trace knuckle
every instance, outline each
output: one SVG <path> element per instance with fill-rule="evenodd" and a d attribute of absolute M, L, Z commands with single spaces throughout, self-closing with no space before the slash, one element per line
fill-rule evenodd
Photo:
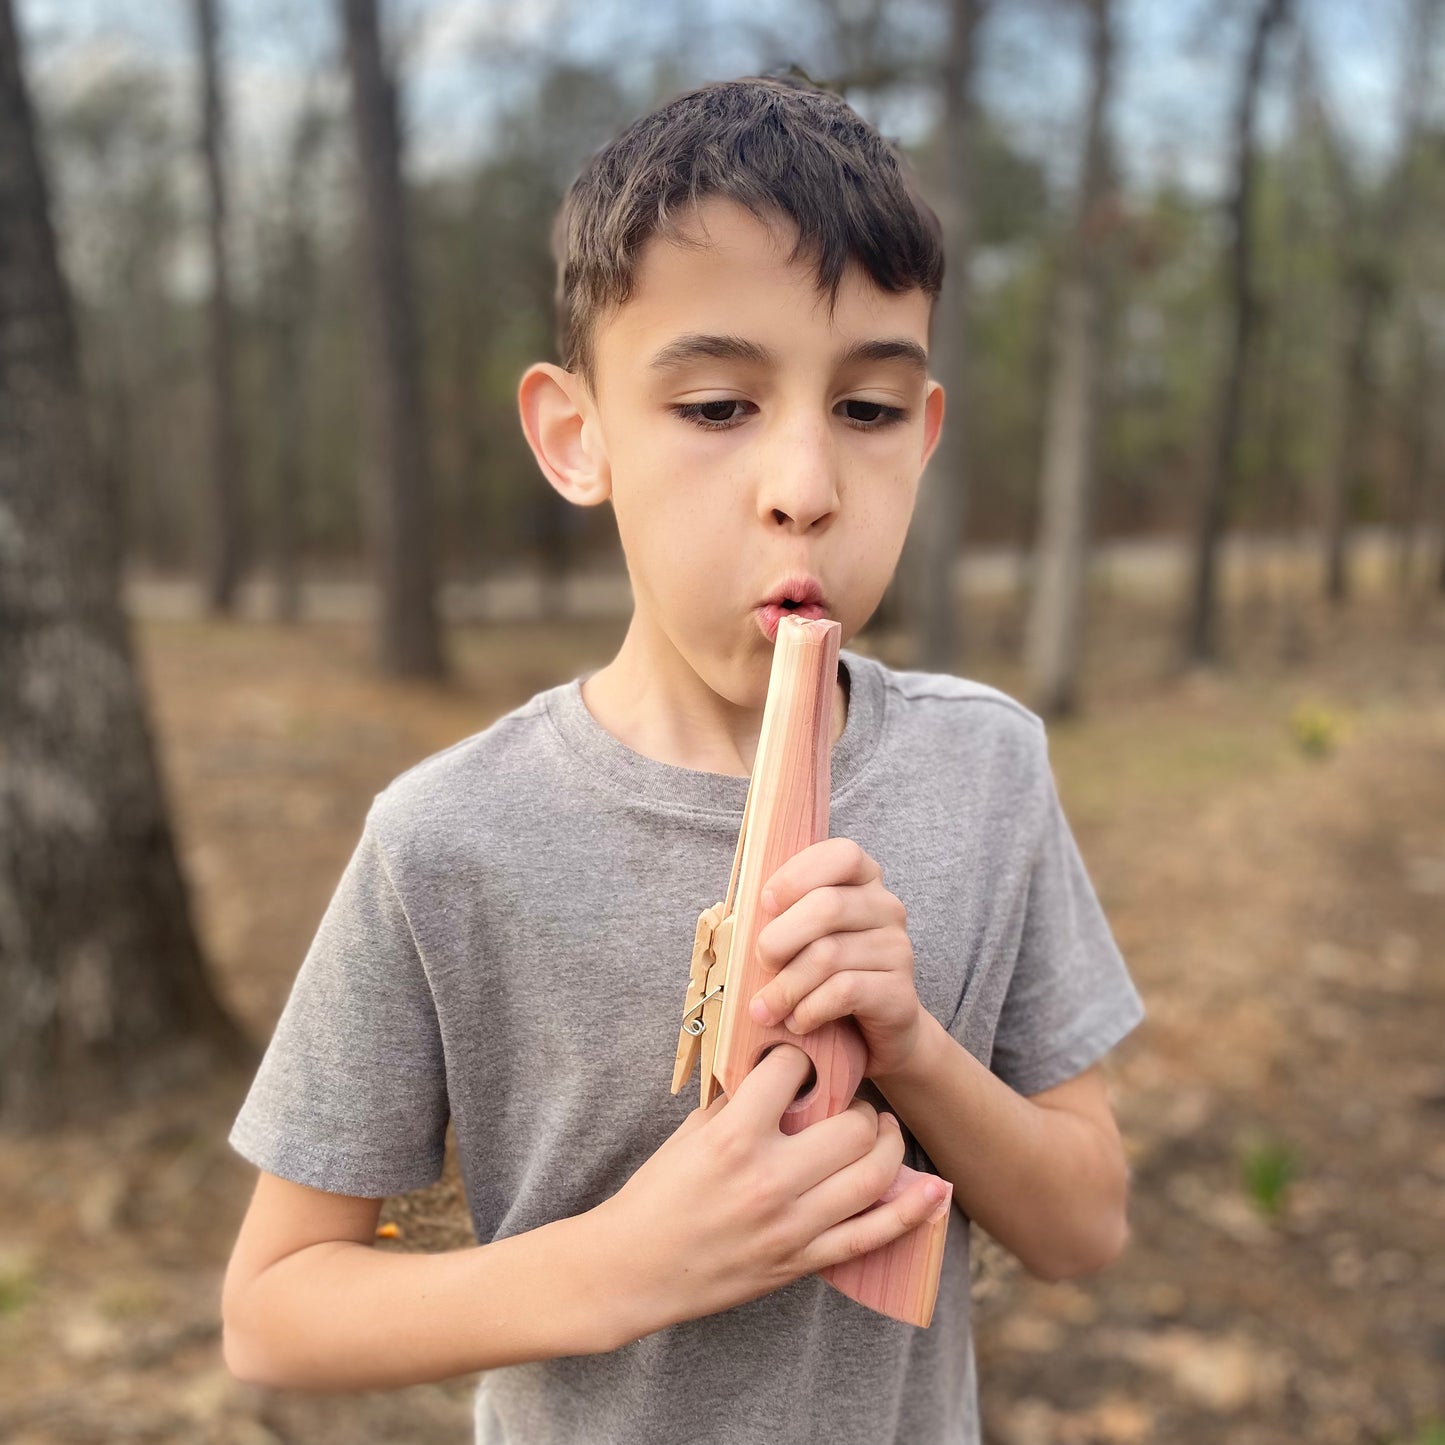
<path fill-rule="evenodd" d="M 906 1153 L 906 1146 L 901 1128 L 889 1130 L 889 1136 L 884 1142 L 884 1155 L 890 1162 L 890 1169 L 889 1180 L 895 1177 L 904 1160 Z"/>
<path fill-rule="evenodd" d="M 720 1118 L 715 1140 L 715 1146 L 719 1160 L 729 1171 L 736 1171 L 746 1162 L 751 1152 L 751 1139 L 746 1130 L 724 1116 Z"/>
<path fill-rule="evenodd" d="M 869 1162 L 869 1184 L 872 1200 L 876 1202 L 891 1184 L 897 1172 L 897 1166 L 885 1155 L 881 1157 L 875 1155 Z"/>
<path fill-rule="evenodd" d="M 786 1259 L 793 1253 L 793 1241 L 790 1232 L 781 1220 L 771 1220 L 758 1226 L 753 1232 L 753 1238 L 758 1250 L 764 1259 L 770 1263 Z"/>
<path fill-rule="evenodd" d="M 872 1106 L 864 1103 L 862 1108 L 849 1110 L 848 1128 L 849 1132 L 847 1137 L 853 1156 L 858 1157 L 872 1149 L 878 1133 L 877 1115 Z"/>
<path fill-rule="evenodd" d="M 779 1198 L 778 1186 L 766 1172 L 749 1172 L 737 1183 L 738 1194 L 750 1219 L 757 1221 L 770 1220 L 769 1224 L 759 1223 L 758 1228 L 778 1228 L 775 1217 Z"/>

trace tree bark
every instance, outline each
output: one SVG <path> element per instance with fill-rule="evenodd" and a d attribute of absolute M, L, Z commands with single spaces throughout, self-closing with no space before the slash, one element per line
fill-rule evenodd
<path fill-rule="evenodd" d="M 205 588 L 208 607 L 213 614 L 232 614 L 246 547 L 241 442 L 236 400 L 234 321 L 230 281 L 227 184 L 225 156 L 227 129 L 219 50 L 219 18 L 216 0 L 193 0 L 202 82 L 201 148 L 207 187 L 207 239 L 211 275 L 208 305 L 207 428 L 208 499 L 204 551 Z"/>
<path fill-rule="evenodd" d="M 977 36 L 986 0 L 952 0 L 949 45 L 942 69 L 944 112 L 941 151 L 942 178 L 937 205 L 947 264 L 934 322 L 935 374 L 946 389 L 946 419 L 942 436 L 920 488 L 902 567 L 901 607 L 917 643 L 918 665 L 925 670 L 951 672 L 959 666 L 963 629 L 953 576 L 963 540 L 968 483 L 966 459 L 970 328 L 969 276 L 972 227 L 972 162 Z"/>
<path fill-rule="evenodd" d="M 1091 506 L 1095 480 L 1102 394 L 1105 214 L 1109 198 L 1108 111 L 1113 72 L 1113 38 L 1110 0 L 1088 0 L 1091 28 L 1091 86 L 1084 136 L 1077 212 L 1056 305 L 1056 353 L 1048 406 L 1040 491 L 1041 505 L 1033 586 L 1025 638 L 1025 662 L 1032 704 L 1043 716 L 1058 716 L 1076 708 L 1085 601 Z"/>
<path fill-rule="evenodd" d="M 377 0 L 342 0 L 354 135 L 362 186 L 359 236 L 368 327 L 367 362 L 370 386 L 367 420 L 371 433 L 364 495 L 372 555 L 380 587 L 379 661 L 386 671 L 400 675 L 440 677 L 445 669 L 435 609 L 430 487 L 417 328 L 408 259 L 407 221 L 395 84 L 383 57 Z"/>
<path fill-rule="evenodd" d="M 11 0 L 0 0 L 0 680 L 0 1125 L 21 1130 L 109 1110 L 125 1100 L 196 1077 L 221 1062 L 248 1059 L 250 1051 L 209 987 L 188 910 L 119 593 L 118 507 L 105 491 L 89 444 L 71 302 L 60 272 Z"/>
<path fill-rule="evenodd" d="M 1262 0 L 1257 9 L 1235 103 L 1234 142 L 1234 180 L 1229 210 L 1231 237 L 1229 264 L 1231 304 L 1229 346 L 1221 379 L 1213 447 L 1209 456 L 1196 535 L 1194 576 L 1185 643 L 1186 659 L 1200 664 L 1215 660 L 1218 650 L 1218 552 L 1236 482 L 1243 396 L 1257 311 L 1253 267 L 1252 224 L 1254 197 L 1256 116 L 1262 76 L 1270 38 L 1289 12 L 1290 0 Z"/>

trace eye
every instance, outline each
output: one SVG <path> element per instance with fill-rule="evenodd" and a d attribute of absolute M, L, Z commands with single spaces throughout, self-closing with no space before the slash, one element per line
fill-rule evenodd
<path fill-rule="evenodd" d="M 843 403 L 846 420 L 858 430 L 879 430 L 907 419 L 907 413 L 903 409 L 880 403 L 855 399 Z"/>
<path fill-rule="evenodd" d="M 679 417 L 703 429 L 716 431 L 732 429 L 742 418 L 733 409 L 754 405 L 737 399 L 718 399 L 701 402 L 680 404 L 671 408 Z"/>

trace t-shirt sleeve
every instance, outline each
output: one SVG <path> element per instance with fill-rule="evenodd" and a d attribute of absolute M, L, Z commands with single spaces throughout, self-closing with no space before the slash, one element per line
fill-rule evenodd
<path fill-rule="evenodd" d="M 322 919 L 228 1141 L 244 1157 L 263 1170 L 317 1189 L 379 1199 L 431 1184 L 440 1177 L 449 1114 L 441 1038 L 432 994 L 417 944 L 370 818 Z"/>
<path fill-rule="evenodd" d="M 1034 1094 L 1071 1079 L 1097 1061 L 1142 1020 L 1145 1008 L 1113 937 L 1063 811 L 1044 746 L 1038 786 L 1042 791 L 1042 828 L 1030 876 L 1018 955 L 996 1028 L 991 1066 L 997 1075 L 1022 1095 Z"/>

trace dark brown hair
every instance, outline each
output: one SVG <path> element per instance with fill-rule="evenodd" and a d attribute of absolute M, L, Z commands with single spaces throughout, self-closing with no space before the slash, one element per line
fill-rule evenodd
<path fill-rule="evenodd" d="M 855 259 L 882 290 L 898 293 L 917 288 L 937 299 L 945 264 L 938 218 L 916 188 L 911 168 L 895 142 L 884 138 L 840 97 L 793 75 L 720 81 L 689 91 L 635 121 L 592 157 L 571 185 L 553 225 L 552 245 L 559 272 L 556 295 L 558 346 L 562 365 L 594 386 L 594 342 L 598 318 L 630 297 L 639 256 L 654 233 L 681 242 L 678 226 L 704 197 L 719 196 L 734 200 L 768 223 L 786 216 L 799 228 L 790 262 L 807 255 L 815 265 L 818 286 L 833 307 L 847 261 Z"/>

